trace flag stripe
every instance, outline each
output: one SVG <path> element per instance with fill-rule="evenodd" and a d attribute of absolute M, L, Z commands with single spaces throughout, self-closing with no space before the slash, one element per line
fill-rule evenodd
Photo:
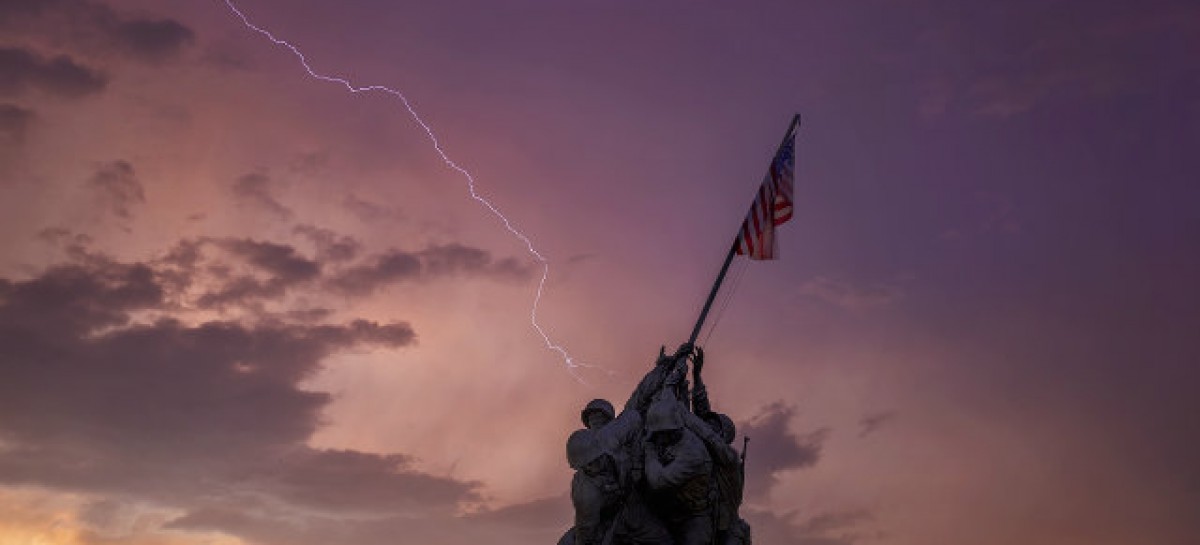
<path fill-rule="evenodd" d="M 794 135 L 780 147 L 767 172 L 739 232 L 736 253 L 758 260 L 777 258 L 777 252 L 774 228 L 792 219 L 794 208 L 793 194 L 794 186 Z"/>

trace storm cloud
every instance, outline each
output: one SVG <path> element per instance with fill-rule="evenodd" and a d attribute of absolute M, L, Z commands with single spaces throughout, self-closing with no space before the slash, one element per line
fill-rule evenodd
<path fill-rule="evenodd" d="M 299 225 L 293 229 L 294 233 L 304 236 L 315 246 L 318 259 L 339 262 L 351 260 L 357 256 L 362 248 L 362 244 L 352 237 L 341 235 L 331 230 L 311 225 Z"/>
<path fill-rule="evenodd" d="M 272 214 L 281 219 L 288 219 L 294 214 L 291 209 L 281 203 L 274 195 L 274 183 L 270 177 L 261 173 L 249 173 L 238 178 L 232 187 L 233 194 L 240 200 Z"/>
<path fill-rule="evenodd" d="M 421 123 L 393 96 L 313 80 L 293 54 L 250 29 L 220 1 L 0 0 L 0 46 L 16 53 L 1 72 L 0 171 L 0 534 L 19 541 L 130 545 L 216 543 L 255 545 L 553 543 L 571 521 L 563 443 L 587 398 L 623 399 L 657 348 L 690 324 L 788 117 L 800 109 L 795 216 L 778 231 L 781 258 L 767 264 L 736 258 L 710 347 L 716 359 L 709 385 L 750 438 L 745 516 L 760 543 L 819 545 L 934 543 L 1191 544 L 1200 496 L 1197 376 L 1200 224 L 1196 220 L 1200 93 L 1194 59 L 1200 35 L 1196 2 L 998 2 L 769 3 L 683 11 L 670 4 L 498 3 L 483 11 L 442 2 L 414 11 L 397 2 L 238 1 L 252 22 L 303 50 L 314 71 L 402 90 Z M 127 161 L 146 199 L 126 198 L 132 221 L 114 214 L 114 193 L 87 181 L 115 160 Z M 472 195 L 489 199 L 551 263 L 544 298 L 533 299 L 541 268 Z M 580 386 L 538 332 L 590 367 Z M 92 87 L 48 75 L 60 58 Z"/>
<path fill-rule="evenodd" d="M 172 19 L 133 19 L 131 20 L 117 20 L 109 24 L 108 31 L 115 45 L 132 56 L 144 61 L 157 62 L 169 59 L 179 55 L 184 48 L 195 40 L 195 34 L 191 29 Z"/>
<path fill-rule="evenodd" d="M 151 18 L 123 13 L 105 3 L 86 0 L 52 0 L 36 1 L 16 0 L 5 2 L 0 8 L 0 27 L 14 32 L 57 37 L 59 42 L 68 44 L 86 54 L 108 53 L 141 62 L 156 63 L 176 58 L 189 46 L 196 41 L 196 34 L 191 28 L 172 18 Z"/>
<path fill-rule="evenodd" d="M 531 270 L 529 266 L 511 258 L 495 259 L 488 251 L 459 244 L 432 245 L 417 252 L 393 250 L 375 256 L 363 263 L 344 270 L 328 279 L 327 287 L 333 291 L 347 295 L 361 296 L 369 294 L 388 285 L 404 281 L 452 276 L 483 277 L 504 281 L 523 281 L 530 278 Z"/>
<path fill-rule="evenodd" d="M 137 177 L 133 167 L 129 162 L 122 160 L 117 160 L 100 167 L 89 180 L 89 184 L 100 193 L 99 201 L 107 203 L 108 210 L 119 218 L 127 220 L 133 217 L 132 209 L 135 205 L 144 204 L 146 200 L 144 187 Z"/>
<path fill-rule="evenodd" d="M 791 431 L 790 426 L 796 410 L 780 401 L 762 408 L 759 413 L 748 422 L 739 424 L 738 428 L 743 435 L 750 438 L 748 448 L 753 452 L 746 465 L 745 482 L 746 498 L 751 499 L 765 498 L 778 481 L 778 473 L 814 466 L 820 458 L 823 445 L 832 431 L 826 427 L 799 436 Z"/>
<path fill-rule="evenodd" d="M 449 516 L 462 501 L 478 501 L 477 483 L 430 475 L 413 468 L 410 456 L 312 448 L 305 443 L 321 424 L 321 410 L 332 400 L 328 394 L 304 390 L 299 384 L 320 370 L 326 358 L 339 351 L 366 348 L 396 350 L 414 343 L 414 329 L 405 322 L 381 323 L 356 318 L 339 324 L 213 321 L 189 323 L 168 316 L 142 321 L 135 315 L 166 311 L 171 286 L 161 282 L 154 263 L 123 263 L 98 254 L 86 254 L 74 261 L 53 266 L 27 279 L 0 279 L 0 408 L 6 419 L 0 424 L 0 482 L 116 495 L 194 511 L 175 523 L 181 528 L 206 520 L 205 499 L 222 498 L 235 503 L 247 497 L 270 498 L 275 509 L 290 513 L 340 513 Z M 282 276 L 308 274 L 305 264 L 277 245 L 228 240 L 230 251 Z"/>
<path fill-rule="evenodd" d="M 54 96 L 69 98 L 77 98 L 98 93 L 104 89 L 108 82 L 108 77 L 99 71 L 81 64 L 68 55 L 60 55 L 48 58 L 30 50 L 16 47 L 0 47 L 0 95 L 15 96 L 25 93 L 28 89 L 35 89 Z"/>

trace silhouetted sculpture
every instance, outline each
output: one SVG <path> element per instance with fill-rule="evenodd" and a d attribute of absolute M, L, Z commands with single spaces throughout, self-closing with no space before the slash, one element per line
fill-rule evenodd
<path fill-rule="evenodd" d="M 605 541 L 605 536 L 620 507 L 621 501 L 628 492 L 630 473 L 617 466 L 615 458 L 604 450 L 595 430 L 586 428 L 575 431 L 567 441 L 568 464 L 576 471 L 571 483 L 571 497 L 575 512 L 573 543 L 585 545 L 599 545 Z"/>
<path fill-rule="evenodd" d="M 712 459 L 704 442 L 685 423 L 686 408 L 675 396 L 675 386 L 683 373 L 675 373 L 650 408 L 646 419 L 647 445 L 645 453 L 645 470 L 649 493 L 647 500 L 651 511 L 663 520 L 676 545 L 711 545 L 714 535 L 712 508 L 715 504 L 716 494 L 712 473 L 713 467 Z M 707 426 L 701 422 L 701 427 L 707 431 Z"/>
<path fill-rule="evenodd" d="M 600 398 L 589 402 L 580 413 L 585 428 L 572 433 L 567 443 L 568 464 L 577 471 L 572 480 L 571 497 L 575 512 L 575 526 L 560 539 L 559 544 L 598 545 L 616 543 L 628 543 L 640 545 L 671 545 L 670 538 L 660 522 L 650 514 L 643 502 L 640 488 L 644 488 L 642 437 L 644 414 L 676 361 L 685 358 L 691 350 L 682 348 L 676 356 L 668 358 L 662 353 L 653 369 L 647 373 L 631 395 L 620 415 L 612 417 L 612 404 Z"/>
<path fill-rule="evenodd" d="M 615 412 L 611 403 L 604 399 L 594 399 L 585 406 L 581 413 L 581 420 L 586 428 L 593 429 L 597 429 L 612 421 L 615 417 Z"/>
<path fill-rule="evenodd" d="M 567 442 L 567 461 L 574 471 L 570 495 L 575 511 L 575 526 L 561 538 L 558 545 L 750 545 L 750 527 L 738 517 L 744 481 L 743 462 L 731 445 L 736 431 L 730 417 L 713 411 L 701 375 L 704 359 L 703 351 L 685 343 L 670 357 L 662 349 L 654 367 L 642 378 L 619 415 L 614 415 L 611 403 L 602 399 L 591 400 L 579 415 L 585 427 L 572 433 Z M 695 390 L 689 394 L 686 377 L 688 355 L 693 358 Z"/>
<path fill-rule="evenodd" d="M 736 428 L 731 418 L 724 414 L 713 411 L 701 375 L 704 362 L 704 353 L 700 347 L 696 347 L 694 356 L 692 406 L 695 416 L 684 420 L 687 424 L 705 443 L 714 462 L 713 476 L 717 488 L 716 531 L 716 545 L 751 545 L 750 526 L 738 514 L 743 499 L 744 485 L 744 464 L 731 445 L 736 436 Z"/>

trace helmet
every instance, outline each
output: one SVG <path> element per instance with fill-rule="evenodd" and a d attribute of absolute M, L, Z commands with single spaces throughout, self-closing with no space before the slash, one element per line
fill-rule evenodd
<path fill-rule="evenodd" d="M 572 433 L 568 439 L 566 446 L 567 460 L 570 467 L 576 471 L 605 453 L 594 432 L 589 429 L 580 429 Z"/>
<path fill-rule="evenodd" d="M 587 423 L 587 416 L 590 411 L 600 411 L 608 416 L 610 420 L 615 419 L 615 412 L 611 403 L 604 399 L 594 399 L 588 403 L 580 413 L 581 419 L 586 427 Z"/>
<path fill-rule="evenodd" d="M 679 404 L 672 400 L 661 399 L 654 402 L 647 411 L 645 427 L 648 433 L 680 429 L 683 427 L 682 417 L 679 412 L 680 408 Z"/>
<path fill-rule="evenodd" d="M 704 419 L 721 437 L 725 443 L 730 444 L 734 439 L 736 435 L 736 427 L 730 417 L 722 413 L 711 413 Z"/>

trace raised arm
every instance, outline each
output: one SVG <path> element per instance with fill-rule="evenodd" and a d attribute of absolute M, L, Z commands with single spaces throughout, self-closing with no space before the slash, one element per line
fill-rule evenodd
<path fill-rule="evenodd" d="M 711 405 L 708 397 L 706 388 L 701 377 L 701 373 L 704 363 L 704 352 L 698 345 L 693 356 L 693 378 L 694 386 L 692 392 L 692 409 L 695 414 L 703 418 L 712 413 Z"/>
<path fill-rule="evenodd" d="M 655 365 L 642 379 L 631 395 L 625 406 L 625 410 L 634 409 L 644 413 L 656 395 L 661 389 L 667 377 L 675 367 L 679 359 L 684 358 L 691 352 L 692 348 L 688 343 L 680 346 L 674 356 L 667 356 L 664 349 L 660 349 L 660 353 Z"/>
<path fill-rule="evenodd" d="M 716 431 L 706 422 L 696 415 L 689 412 L 683 411 L 683 418 L 685 427 L 695 433 L 702 441 L 716 464 L 731 467 L 739 464 L 739 456 L 735 449 L 728 445 Z"/>

